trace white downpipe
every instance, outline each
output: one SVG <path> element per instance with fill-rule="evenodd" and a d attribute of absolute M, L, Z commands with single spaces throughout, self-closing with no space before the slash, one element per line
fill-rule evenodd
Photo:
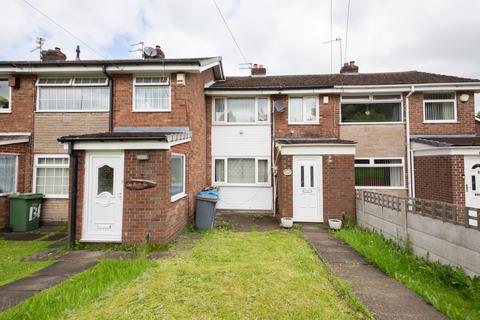
<path fill-rule="evenodd" d="M 272 103 L 271 105 L 272 113 L 271 111 L 272 116 L 271 119 L 272 123 L 272 127 L 271 148 L 271 158 L 272 170 L 273 192 L 273 205 L 272 207 L 273 211 L 273 216 L 276 216 L 276 204 L 277 190 L 276 183 L 277 183 L 276 179 L 277 169 L 276 171 L 275 142 L 275 116 L 274 99 L 272 99 Z"/>
<path fill-rule="evenodd" d="M 408 196 L 413 198 L 414 194 L 414 190 L 413 189 L 414 185 L 413 178 L 414 180 L 414 175 L 413 171 L 411 150 L 410 139 L 410 121 L 409 109 L 410 105 L 409 101 L 410 97 L 415 91 L 415 86 L 413 85 L 412 84 L 410 92 L 407 94 L 406 99 L 406 136 L 407 156 L 407 160 L 408 182 Z"/>

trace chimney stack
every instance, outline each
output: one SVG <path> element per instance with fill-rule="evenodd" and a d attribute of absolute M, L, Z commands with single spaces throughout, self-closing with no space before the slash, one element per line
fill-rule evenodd
<path fill-rule="evenodd" d="M 43 50 L 41 53 L 41 60 L 44 61 L 65 61 L 67 58 L 65 54 L 60 50 L 62 49 L 58 47 L 54 47 L 56 48 L 54 49 Z"/>
<path fill-rule="evenodd" d="M 251 76 L 266 76 L 266 67 L 265 69 L 264 65 L 253 64 L 252 68 L 251 69 Z"/>
<path fill-rule="evenodd" d="M 351 61 L 348 63 L 344 63 L 343 67 L 341 68 L 340 73 L 353 73 L 355 74 L 359 72 L 359 68 L 355 63 L 355 61 Z"/>
<path fill-rule="evenodd" d="M 155 49 L 157 53 L 157 57 L 155 58 L 163 59 L 165 58 L 165 54 L 159 45 L 156 45 Z"/>

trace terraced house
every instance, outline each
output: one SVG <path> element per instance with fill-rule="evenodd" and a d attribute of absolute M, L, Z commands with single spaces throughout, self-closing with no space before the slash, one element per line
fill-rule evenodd
<path fill-rule="evenodd" d="M 157 242 L 171 241 L 194 217 L 194 193 L 208 186 L 217 186 L 220 192 L 219 210 L 267 211 L 279 217 L 291 217 L 298 222 L 322 222 L 329 218 L 355 218 L 355 189 L 367 189 L 395 195 L 424 198 L 480 207 L 480 138 L 475 135 L 474 94 L 480 91 L 480 80 L 413 71 L 377 73 L 360 73 L 354 62 L 346 64 L 338 74 L 267 76 L 264 66 L 253 65 L 250 77 L 224 77 L 220 57 L 176 59 L 166 59 L 163 54 L 136 60 L 69 60 L 57 49 L 48 51 L 43 61 L 1 61 L 0 69 L 0 228 L 8 225 L 8 195 L 15 192 L 40 192 L 45 194 L 42 210 L 42 223 L 69 221 L 72 238 L 82 241 L 139 243 L 148 239 Z"/>

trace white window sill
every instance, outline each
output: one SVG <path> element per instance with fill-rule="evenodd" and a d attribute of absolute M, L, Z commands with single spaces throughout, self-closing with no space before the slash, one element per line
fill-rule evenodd
<path fill-rule="evenodd" d="M 67 199 L 70 197 L 67 195 L 44 195 L 44 198 L 47 199 Z"/>
<path fill-rule="evenodd" d="M 423 123 L 428 124 L 447 124 L 451 123 L 452 124 L 458 123 L 458 121 L 454 120 L 424 120 Z"/>
<path fill-rule="evenodd" d="M 216 187 L 260 187 L 267 188 L 271 187 L 271 184 L 269 183 L 264 183 L 260 184 L 254 183 L 225 183 L 213 182 L 213 185 Z"/>
<path fill-rule="evenodd" d="M 171 197 L 171 202 L 174 202 L 179 200 L 187 196 L 187 194 L 185 193 L 181 193 L 176 195 L 175 195 Z"/>
<path fill-rule="evenodd" d="M 0 113 L 7 114 L 13 113 L 12 112 L 12 110 L 11 109 L 8 109 L 4 110 L 0 110 Z"/>
<path fill-rule="evenodd" d="M 0 197 L 8 197 L 8 196 L 16 193 L 17 192 L 12 192 L 10 193 L 0 193 Z"/>
<path fill-rule="evenodd" d="M 288 125 L 319 125 L 320 123 L 320 121 L 316 122 L 299 122 L 291 123 L 293 122 L 288 122 Z"/>
<path fill-rule="evenodd" d="M 255 126 L 270 125 L 270 122 L 266 122 L 250 122 L 244 123 L 246 122 L 238 123 L 234 123 L 216 122 L 212 122 L 212 125 L 217 126 Z"/>
<path fill-rule="evenodd" d="M 37 110 L 34 112 L 39 113 L 107 113 L 110 111 L 108 110 Z"/>
<path fill-rule="evenodd" d="M 407 188 L 405 187 L 393 187 L 369 186 L 355 186 L 355 189 L 360 190 L 407 190 Z"/>
<path fill-rule="evenodd" d="M 166 112 L 171 112 L 171 109 L 165 110 L 132 110 L 132 112 L 139 113 L 157 113 L 161 112 L 159 113 Z"/>

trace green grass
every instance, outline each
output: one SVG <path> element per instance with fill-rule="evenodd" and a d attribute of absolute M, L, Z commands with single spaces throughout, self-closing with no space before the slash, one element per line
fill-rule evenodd
<path fill-rule="evenodd" d="M 69 314 L 75 310 L 91 304 L 101 296 L 107 296 L 113 292 L 122 285 L 128 284 L 131 281 L 136 278 L 150 266 L 155 263 L 144 259 L 136 259 L 134 260 L 106 260 L 102 261 L 96 266 L 75 276 L 68 280 L 58 285 L 43 291 L 22 303 L 0 314 L 0 319 L 10 320 L 15 319 L 33 319 L 37 320 L 48 319 L 56 319 L 68 317 Z"/>
<path fill-rule="evenodd" d="M 38 262 L 20 261 L 20 259 L 29 257 L 33 253 L 46 250 L 48 245 L 52 244 L 52 242 L 44 241 L 16 241 L 0 240 L 0 286 L 27 276 L 53 263 L 54 260 Z"/>
<path fill-rule="evenodd" d="M 404 284 L 451 319 L 480 319 L 480 277 L 472 279 L 465 275 L 461 269 L 456 269 L 436 263 L 429 262 L 424 259 L 416 257 L 410 254 L 408 249 L 399 248 L 391 241 L 387 240 L 381 235 L 377 233 L 361 230 L 356 227 L 335 232 L 335 236 L 342 239 L 366 257 L 369 261 L 373 263 L 386 273 Z"/>
<path fill-rule="evenodd" d="M 173 258 L 158 261 L 158 266 L 149 269 L 143 276 L 114 292 L 104 295 L 93 303 L 68 314 L 68 319 L 212 319 L 216 318 L 229 319 L 363 319 L 369 317 L 365 308 L 360 305 L 349 289 L 331 274 L 298 232 L 264 232 L 236 233 L 221 231 L 207 232 L 203 239 L 199 240 L 190 252 Z"/>

